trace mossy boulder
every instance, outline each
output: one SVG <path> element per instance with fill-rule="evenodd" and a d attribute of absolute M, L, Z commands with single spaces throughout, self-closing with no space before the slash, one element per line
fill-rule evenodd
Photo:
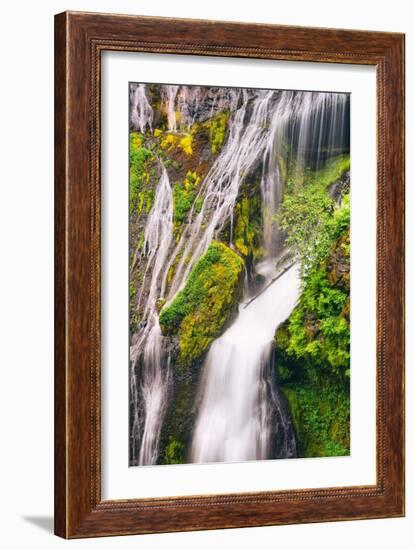
<path fill-rule="evenodd" d="M 236 311 L 237 306 L 242 294 L 244 263 L 240 256 L 223 243 L 217 241 L 213 241 L 206 252 L 195 265 L 188 278 L 184 287 L 176 296 L 173 301 L 161 310 L 159 318 L 161 329 L 164 335 L 178 335 L 180 344 L 179 362 L 183 365 L 187 365 L 203 355 L 214 339 L 221 333 Z"/>

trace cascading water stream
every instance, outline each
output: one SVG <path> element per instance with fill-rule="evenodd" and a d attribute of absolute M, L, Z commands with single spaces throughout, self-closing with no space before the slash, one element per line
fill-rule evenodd
<path fill-rule="evenodd" d="M 193 462 L 251 460 L 272 456 L 287 457 L 296 455 L 294 435 L 284 404 L 272 380 L 272 340 L 276 329 L 290 314 L 298 298 L 299 284 L 298 266 L 294 265 L 277 279 L 276 261 L 284 255 L 283 237 L 273 223 L 273 217 L 279 206 L 284 191 L 279 160 L 289 145 L 296 167 L 312 163 L 316 168 L 342 147 L 338 140 L 346 120 L 346 103 L 344 94 L 256 90 L 210 89 L 205 93 L 200 87 L 162 86 L 162 96 L 170 132 L 189 131 L 195 122 L 205 120 L 224 109 L 230 112 L 226 142 L 198 189 L 199 213 L 192 207 L 185 227 L 177 243 L 173 237 L 173 195 L 167 172 L 162 165 L 154 203 L 146 222 L 144 243 L 135 253 L 131 269 L 139 261 L 144 267 L 144 280 L 139 303 L 144 321 L 132 339 L 130 348 L 132 411 L 132 464 L 154 464 L 157 460 L 160 433 L 165 413 L 168 389 L 171 380 L 170 361 L 158 321 L 157 301 L 161 299 L 169 303 L 183 286 L 192 268 L 218 234 L 230 222 L 232 246 L 232 219 L 242 183 L 258 167 L 262 167 L 261 188 L 265 260 L 254 268 L 264 276 L 263 292 L 246 307 L 242 306 L 234 323 L 211 347 L 206 358 L 199 393 L 199 406 L 191 453 Z M 131 123 L 142 132 L 152 127 L 153 115 L 144 84 L 131 89 Z M 168 282 L 167 275 L 173 265 L 174 279 Z M 252 289 L 247 288 L 244 299 L 251 297 Z M 272 446 L 277 434 L 279 447 Z M 320 147 L 315 155 L 315 143 Z"/>
<path fill-rule="evenodd" d="M 170 132 L 177 132 L 177 125 L 175 107 L 175 102 L 179 86 L 171 85 L 165 86 L 165 90 L 166 100 L 165 98 L 167 116 L 168 126 Z"/>
<path fill-rule="evenodd" d="M 299 292 L 298 266 L 294 265 L 246 308 L 242 306 L 238 316 L 232 325 L 211 347 L 205 362 L 201 384 L 202 390 L 201 401 L 192 444 L 192 462 L 230 462 L 270 458 L 272 433 L 280 426 L 280 445 L 286 444 L 285 457 L 295 456 L 295 441 L 291 427 L 275 389 L 271 385 L 266 367 L 272 353 L 272 343 L 275 330 L 290 314 L 296 303 Z"/>
<path fill-rule="evenodd" d="M 199 195 L 203 200 L 202 210 L 194 217 L 193 209 L 190 214 L 190 220 L 171 256 L 162 285 L 162 293 L 166 289 L 167 269 L 179 258 L 169 292 L 166 300 L 171 300 L 183 284 L 198 258 L 204 253 L 214 237 L 224 226 L 228 220 L 232 220 L 233 213 L 241 183 L 254 164 L 259 158 L 265 146 L 268 133 L 266 128 L 270 112 L 270 103 L 274 92 L 264 92 L 260 91 L 251 103 L 251 115 L 246 123 L 249 96 L 243 92 L 242 104 L 240 108 L 236 110 L 230 124 L 230 133 L 226 145 L 203 181 Z"/>
<path fill-rule="evenodd" d="M 300 290 L 298 265 L 293 265 L 278 278 L 275 266 L 278 258 L 285 252 L 283 246 L 278 240 L 278 230 L 272 221 L 282 198 L 282 183 L 278 161 L 287 128 L 297 128 L 298 134 L 297 149 L 297 166 L 305 164 L 312 142 L 317 139 L 319 155 L 324 132 L 328 134 L 327 147 L 334 147 L 337 125 L 344 120 L 345 101 L 340 101 L 339 110 L 332 94 L 297 94 L 293 92 L 283 92 L 271 115 L 270 128 L 263 154 L 263 170 L 261 182 L 263 225 L 263 241 L 267 259 L 255 269 L 265 277 L 263 285 L 265 289 L 258 297 L 242 308 L 233 324 L 211 347 L 205 361 L 201 385 L 199 410 L 194 433 L 191 452 L 192 462 L 230 462 L 270 458 L 272 449 L 273 455 L 286 458 L 296 456 L 296 444 L 292 427 L 279 392 L 272 384 L 272 374 L 263 368 L 271 362 L 275 329 L 288 318 L 296 304 Z M 271 447 L 274 434 L 278 436 L 277 449 Z M 315 166 L 319 166 L 318 154 Z"/>
<path fill-rule="evenodd" d="M 130 357 L 132 369 L 130 378 L 133 407 L 132 435 L 136 442 L 141 437 L 141 446 L 137 457 L 135 456 L 136 450 L 133 444 L 133 462 L 137 460 L 139 464 L 151 464 L 156 461 L 158 452 L 158 442 L 165 411 L 166 395 L 171 376 L 168 356 L 164 353 L 156 303 L 158 294 L 157 281 L 166 261 L 173 235 L 173 194 L 166 169 L 161 165 L 161 176 L 156 191 L 156 195 L 153 207 L 148 218 L 144 236 L 143 255 L 147 262 L 144 274 L 144 281 L 151 269 L 151 281 L 146 299 L 146 304 L 144 313 L 147 323 L 135 346 L 130 349 Z M 139 362 L 141 369 L 140 386 L 137 388 L 137 379 L 135 369 L 139 352 Z"/>
<path fill-rule="evenodd" d="M 131 98 L 130 102 L 131 110 L 130 115 L 132 124 L 143 133 L 145 132 L 147 126 L 152 130 L 153 115 L 153 111 L 148 101 L 146 94 L 146 88 L 145 84 L 132 85 L 131 92 Z"/>

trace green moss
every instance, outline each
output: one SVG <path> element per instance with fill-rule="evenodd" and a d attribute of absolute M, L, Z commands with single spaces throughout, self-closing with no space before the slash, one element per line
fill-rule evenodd
<path fill-rule="evenodd" d="M 187 365 L 202 355 L 230 319 L 241 296 L 244 262 L 239 256 L 223 243 L 213 241 L 206 252 L 196 264 L 190 274 L 185 286 L 177 295 L 171 304 L 162 309 L 159 319 L 163 334 L 167 335 L 178 334 L 180 341 L 180 362 Z"/>
<path fill-rule="evenodd" d="M 311 181 L 318 182 L 320 186 L 326 189 L 329 185 L 339 179 L 346 171 L 350 170 L 350 155 L 347 154 L 336 157 L 328 161 L 326 165 L 320 170 L 313 173 L 311 173 Z"/>
<path fill-rule="evenodd" d="M 130 215 L 135 211 L 140 213 L 145 205 L 147 210 L 152 202 L 151 195 L 154 199 L 154 192 L 149 186 L 156 158 L 153 152 L 143 146 L 144 139 L 142 135 L 136 132 L 130 132 L 130 148 L 129 152 L 130 158 L 130 192 L 129 203 Z"/>
<path fill-rule="evenodd" d="M 154 202 L 155 194 L 154 189 L 150 188 L 145 190 L 138 193 L 138 199 L 136 205 L 135 211 L 139 214 L 144 210 L 148 215 Z"/>
<path fill-rule="evenodd" d="M 144 230 L 142 230 L 139 235 L 139 237 L 137 241 L 137 250 L 140 250 L 142 247 L 144 243 L 145 238 L 145 234 Z"/>
<path fill-rule="evenodd" d="M 350 195 L 344 195 L 340 208 L 327 192 L 327 187 L 341 177 L 349 163 L 346 157 L 341 157 L 331 162 L 325 169 L 309 175 L 306 181 L 298 185 L 296 190 L 285 194 L 279 213 L 275 218 L 281 228 L 287 232 L 286 244 L 297 253 L 301 260 L 302 274 L 304 278 L 309 271 L 326 257 L 335 239 L 348 227 L 350 218 Z"/>
<path fill-rule="evenodd" d="M 196 213 L 200 213 L 202 209 L 203 205 L 203 198 L 199 196 L 198 196 L 195 201 L 194 206 Z"/>
<path fill-rule="evenodd" d="M 130 281 L 129 288 L 130 306 L 130 313 L 132 313 L 134 299 L 136 295 L 136 288 L 134 282 L 135 281 Z"/>
<path fill-rule="evenodd" d="M 181 259 L 183 253 L 179 252 L 175 258 L 172 264 L 169 268 L 167 275 L 167 284 L 170 286 L 173 280 L 176 268 Z"/>
<path fill-rule="evenodd" d="M 203 131 L 204 129 L 209 131 L 209 140 L 211 149 L 213 155 L 216 155 L 222 148 L 224 140 L 225 142 L 226 130 L 230 114 L 230 111 L 223 111 L 216 115 L 200 125 L 201 127 L 195 126 L 195 131 Z"/>
<path fill-rule="evenodd" d="M 176 237 L 180 237 L 180 231 L 182 224 L 186 221 L 187 215 L 193 205 L 197 196 L 197 189 L 200 182 L 200 177 L 194 172 L 189 171 L 186 175 L 184 182 L 176 182 L 173 187 L 174 215 L 174 229 Z M 203 204 L 202 199 L 198 197 L 195 206 L 196 211 L 200 211 Z"/>
<path fill-rule="evenodd" d="M 301 456 L 332 456 L 349 454 L 349 413 L 350 401 L 349 396 L 350 332 L 349 316 L 350 304 L 349 292 L 350 288 L 349 273 L 349 229 L 334 244 L 328 257 L 308 274 L 299 303 L 289 318 L 276 332 L 275 338 L 276 356 L 276 365 L 280 386 L 287 398 L 297 434 Z"/>
<path fill-rule="evenodd" d="M 235 218 L 233 236 L 233 243 L 240 254 L 246 257 L 251 253 L 255 256 L 260 242 L 261 220 L 261 204 L 258 195 L 251 198 L 245 195 L 236 205 L 234 214 Z"/>
<path fill-rule="evenodd" d="M 151 209 L 154 202 L 155 194 L 155 193 L 154 189 L 151 188 L 147 190 L 146 195 L 146 213 L 149 213 Z"/>
<path fill-rule="evenodd" d="M 223 111 L 203 124 L 203 126 L 209 129 L 209 135 L 212 153 L 215 154 L 219 153 L 222 147 L 225 138 L 227 125 L 229 119 L 230 113 L 229 111 Z"/>
<path fill-rule="evenodd" d="M 166 302 L 167 301 L 163 298 L 158 298 L 156 301 L 156 307 L 158 312 L 163 308 Z"/>
<path fill-rule="evenodd" d="M 137 293 L 137 289 L 134 280 L 130 280 L 129 287 L 129 300 L 130 322 L 130 331 L 134 330 L 138 322 L 139 318 L 139 314 L 136 310 L 135 298 Z"/>
<path fill-rule="evenodd" d="M 184 447 L 182 443 L 170 435 L 169 438 L 168 443 L 166 446 L 164 454 L 164 459 L 163 464 L 182 464 L 185 462 L 184 457 Z"/>
<path fill-rule="evenodd" d="M 348 392 L 344 387 L 338 388 L 334 385 L 297 385 L 281 388 L 288 401 L 293 422 L 297 437 L 297 450 L 299 457 L 324 457 L 349 455 L 350 451 L 349 420 L 350 401 Z"/>
<path fill-rule="evenodd" d="M 340 208 L 328 195 L 327 187 L 339 178 L 349 165 L 345 156 L 331 162 L 324 170 L 312 174 L 294 190 L 285 195 L 278 221 L 281 227 L 287 231 L 287 243 L 296 253 L 302 263 L 302 293 L 298 304 L 286 322 L 276 330 L 275 340 L 277 372 L 281 389 L 287 398 L 296 431 L 300 456 L 333 456 L 349 454 L 349 406 L 350 324 L 349 320 L 350 304 L 350 201 L 348 195 L 343 196 Z"/>
<path fill-rule="evenodd" d="M 187 133 L 183 135 L 177 134 L 167 133 L 163 135 L 161 132 L 156 135 L 160 138 L 160 145 L 161 149 L 170 152 L 174 149 L 178 147 L 187 155 L 190 156 L 193 154 L 193 133 Z"/>
<path fill-rule="evenodd" d="M 160 435 L 160 451 L 158 463 L 163 464 L 171 464 L 186 463 L 189 452 L 194 431 L 194 425 L 196 413 L 194 404 L 199 382 L 201 365 L 193 363 L 191 369 L 184 369 L 175 365 L 173 372 L 172 396 L 167 409 L 165 418 Z"/>
<path fill-rule="evenodd" d="M 283 158 L 280 159 L 280 167 L 285 175 L 286 185 L 286 190 L 289 194 L 295 192 L 307 185 L 315 185 L 322 190 L 326 190 L 329 185 L 340 178 L 346 171 L 350 170 L 350 154 L 344 154 L 332 158 L 319 170 L 312 170 L 307 167 L 299 167 L 297 163 L 285 162 Z"/>

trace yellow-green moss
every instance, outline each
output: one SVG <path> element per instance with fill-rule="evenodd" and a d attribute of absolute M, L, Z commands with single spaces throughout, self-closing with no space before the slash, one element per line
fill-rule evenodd
<path fill-rule="evenodd" d="M 293 164 L 285 163 L 281 157 L 280 162 L 280 168 L 286 176 L 286 193 L 291 193 L 300 191 L 305 186 L 310 186 L 315 185 L 318 190 L 326 190 L 329 185 L 340 178 L 346 171 L 350 170 L 350 154 L 344 154 L 332 158 L 325 164 L 323 168 L 314 171 L 308 168 L 300 167 L 295 163 Z"/>
<path fill-rule="evenodd" d="M 177 265 L 181 259 L 183 253 L 179 252 L 175 258 L 172 264 L 169 268 L 167 274 L 167 285 L 170 286 L 173 280 L 175 272 Z"/>
<path fill-rule="evenodd" d="M 227 124 L 229 119 L 230 113 L 229 111 L 223 111 L 204 123 L 204 127 L 209 128 L 209 134 L 212 152 L 215 156 L 221 150 L 225 137 Z"/>
<path fill-rule="evenodd" d="M 179 144 L 179 145 L 186 155 L 190 155 L 189 156 L 193 154 L 192 144 L 193 140 L 193 138 L 192 134 L 187 134 L 181 138 Z"/>
<path fill-rule="evenodd" d="M 161 137 L 160 147 L 163 149 L 167 149 L 167 151 L 171 151 L 173 148 L 177 146 L 178 139 L 179 139 L 177 135 L 175 134 L 168 133 Z"/>
<path fill-rule="evenodd" d="M 260 240 L 259 236 L 260 230 L 260 205 L 258 202 L 257 198 L 250 198 L 247 196 L 243 196 L 241 200 L 236 205 L 234 214 L 235 218 L 233 242 L 239 253 L 245 257 L 250 253 L 254 253 L 258 246 Z"/>
<path fill-rule="evenodd" d="M 297 449 L 299 457 L 325 457 L 350 455 L 350 432 L 349 428 L 350 410 L 350 403 L 348 391 L 343 387 L 338 388 L 334 385 L 326 384 L 317 385 L 309 384 L 301 385 L 297 384 L 287 387 L 282 387 L 282 391 L 288 401 L 292 420 L 297 438 Z"/>
<path fill-rule="evenodd" d="M 162 463 L 165 464 L 184 464 L 184 448 L 183 443 L 179 441 L 170 435 L 168 439 L 168 443 L 166 446 Z"/>
<path fill-rule="evenodd" d="M 184 182 L 176 182 L 173 187 L 174 226 L 174 230 L 176 238 L 180 237 L 182 224 L 186 221 L 187 215 L 196 199 L 197 195 L 197 189 L 200 182 L 200 178 L 196 172 L 188 171 L 185 178 Z M 195 210 L 199 213 L 202 203 L 199 198 L 195 204 Z"/>
<path fill-rule="evenodd" d="M 162 309 L 159 319 L 163 334 L 168 335 L 178 334 L 180 341 L 180 362 L 187 365 L 202 355 L 211 343 L 219 334 L 231 317 L 240 298 L 242 289 L 244 262 L 237 254 L 224 244 L 220 242 L 213 241 L 206 252 L 196 264 L 191 272 L 183 290 L 179 292 L 171 304 Z"/>
<path fill-rule="evenodd" d="M 151 207 L 154 197 L 154 191 L 149 186 L 151 178 L 154 175 L 156 158 L 153 152 L 143 146 L 144 139 L 141 133 L 134 132 L 130 132 L 130 186 L 130 214 L 136 211 L 140 213 L 145 205 L 147 212 Z"/>
<path fill-rule="evenodd" d="M 165 150 L 169 152 L 178 147 L 187 155 L 190 156 L 193 154 L 193 133 L 179 134 L 175 134 L 169 133 L 162 135 L 160 131 L 157 137 L 161 137 L 160 145 L 161 149 Z"/>

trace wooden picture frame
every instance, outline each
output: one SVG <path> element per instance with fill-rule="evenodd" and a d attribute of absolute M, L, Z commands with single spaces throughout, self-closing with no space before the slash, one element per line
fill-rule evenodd
<path fill-rule="evenodd" d="M 250 24 L 103 14 L 66 12 L 55 16 L 55 534 L 65 538 L 90 537 L 360 519 L 404 516 L 404 34 Z M 375 66 L 377 74 L 377 390 L 376 446 L 377 480 L 373 486 L 323 488 L 238 494 L 103 501 L 101 495 L 100 276 L 100 61 L 103 50 L 184 54 L 365 65 Z"/>

